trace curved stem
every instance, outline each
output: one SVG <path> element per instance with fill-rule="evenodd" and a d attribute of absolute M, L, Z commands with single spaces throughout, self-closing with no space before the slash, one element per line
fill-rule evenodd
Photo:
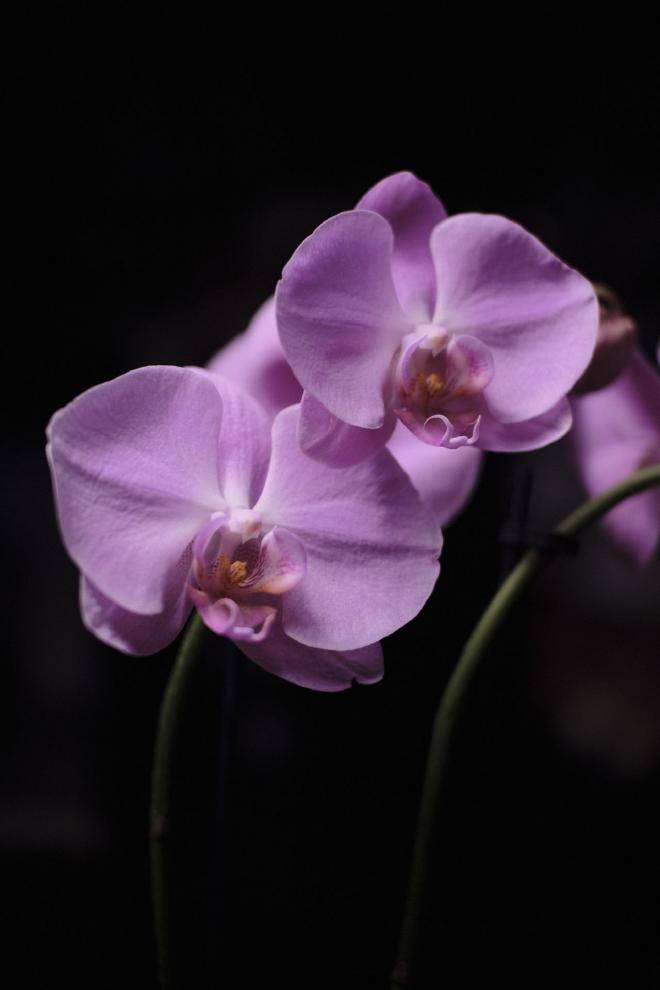
<path fill-rule="evenodd" d="M 412 968 L 417 950 L 418 931 L 427 892 L 428 867 L 435 829 L 440 814 L 443 785 L 454 731 L 469 687 L 484 655 L 502 624 L 538 573 L 558 553 L 558 547 L 550 544 L 546 550 L 532 549 L 526 553 L 501 586 L 482 615 L 466 644 L 447 685 L 435 717 L 427 763 L 408 890 L 408 896 L 395 967 L 392 978 L 392 987 L 398 989 L 412 986 Z M 660 464 L 641 470 L 582 505 L 559 524 L 553 533 L 560 538 L 574 537 L 620 502 L 648 488 L 660 484 Z"/>
<path fill-rule="evenodd" d="M 174 966 L 174 944 L 171 879 L 169 864 L 169 821 L 171 774 L 172 760 L 176 744 L 184 700 L 191 680 L 191 674 L 205 627 L 196 611 L 188 625 L 168 681 L 160 711 L 154 754 L 151 801 L 150 849 L 154 920 L 161 986 L 165 990 L 172 990 L 176 985 Z"/>

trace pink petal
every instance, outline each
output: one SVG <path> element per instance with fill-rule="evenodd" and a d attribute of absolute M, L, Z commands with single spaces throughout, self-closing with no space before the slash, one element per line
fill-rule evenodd
<path fill-rule="evenodd" d="M 171 643 L 181 630 L 191 609 L 191 604 L 186 593 L 184 584 L 179 585 L 178 592 L 159 615 L 142 615 L 125 610 L 106 597 L 89 581 L 81 575 L 80 590 L 80 604 L 83 621 L 88 630 L 105 643 L 124 653 L 141 656 L 157 653 Z"/>
<path fill-rule="evenodd" d="M 280 595 L 292 589 L 303 579 L 306 571 L 306 558 L 304 546 L 295 535 L 280 527 L 275 527 L 262 540 L 256 570 L 240 587 L 248 589 L 252 592 Z"/>
<path fill-rule="evenodd" d="M 233 599 L 226 598 L 214 599 L 206 592 L 189 585 L 188 592 L 190 599 L 199 613 L 205 625 L 215 633 L 219 635 L 227 634 L 236 622 L 239 615 L 239 607 Z"/>
<path fill-rule="evenodd" d="M 391 274 L 393 234 L 389 224 L 378 214 L 354 210 L 329 219 L 301 244 L 285 268 L 276 293 L 277 321 L 283 348 L 294 372 L 301 384 L 336 416 L 351 425 L 374 429 L 382 425 L 385 413 L 384 393 L 388 380 L 392 358 L 408 325 L 396 295 Z"/>
<path fill-rule="evenodd" d="M 469 499 L 476 485 L 482 460 L 482 453 L 473 446 L 463 446 L 454 450 L 436 447 L 420 442 L 403 424 L 399 422 L 388 445 L 389 450 L 409 477 L 424 503 L 441 527 L 448 525 L 462 510 Z"/>
<path fill-rule="evenodd" d="M 414 322 L 427 322 L 433 313 L 436 295 L 435 274 L 429 243 L 432 229 L 447 217 L 445 209 L 430 187 L 410 172 L 400 172 L 385 178 L 369 190 L 357 205 L 357 209 L 369 210 L 378 213 L 388 221 L 394 233 L 394 248 L 392 262 L 393 281 L 402 306 Z"/>
<path fill-rule="evenodd" d="M 320 649 L 304 645 L 289 637 L 284 631 L 280 621 L 275 621 L 266 639 L 261 642 L 241 642 L 237 644 L 243 653 L 266 670 L 273 674 L 300 686 L 322 691 L 339 691 L 350 687 L 354 681 L 363 684 L 377 683 L 383 676 L 383 657 L 380 643 L 375 643 L 355 650 L 343 651 Z"/>
<path fill-rule="evenodd" d="M 386 444 L 396 424 L 396 418 L 392 412 L 387 412 L 382 426 L 378 429 L 370 430 L 348 425 L 329 412 L 322 404 L 307 392 L 304 391 L 301 406 L 298 439 L 302 450 L 311 457 L 324 463 L 337 467 L 351 466 L 371 456 Z"/>
<path fill-rule="evenodd" d="M 273 424 L 273 454 L 265 487 L 255 509 L 267 522 L 284 526 L 302 539 L 308 564 L 305 579 L 283 597 L 283 623 L 286 633 L 304 644 L 335 650 L 352 650 L 375 642 L 412 619 L 427 600 L 438 574 L 441 538 L 437 525 L 423 507 L 413 485 L 391 455 L 385 450 L 351 468 L 329 468 L 310 459 L 299 449 L 296 438 L 299 410 L 295 406 L 280 413 Z"/>
<path fill-rule="evenodd" d="M 272 418 L 283 408 L 300 401 L 302 390 L 287 361 L 279 339 L 275 315 L 275 299 L 273 295 L 258 310 L 245 332 L 237 336 L 215 355 L 207 366 L 210 371 L 221 375 L 234 384 L 244 389 L 260 404 L 267 414 Z"/>
<path fill-rule="evenodd" d="M 544 413 L 568 393 L 588 365 L 593 352 L 598 324 L 598 305 L 590 283 L 559 260 L 526 230 L 501 216 L 466 214 L 449 218 L 434 229 L 430 242 L 437 276 L 437 298 L 434 321 L 448 331 L 479 337 L 492 351 L 496 371 L 485 393 L 492 414 L 499 422 L 520 422 Z"/>
<path fill-rule="evenodd" d="M 642 466 L 660 463 L 660 375 L 636 348 L 627 370 L 608 387 L 575 399 L 573 403 L 574 426 L 573 437 L 579 470 L 587 492 L 592 496 L 622 480 Z M 656 488 L 627 500 L 607 514 L 604 523 L 613 540 L 641 566 L 652 558 L 660 541 L 660 490 Z"/>
<path fill-rule="evenodd" d="M 525 451 L 540 448 L 558 440 L 567 433 L 572 424 L 571 405 L 567 399 L 562 399 L 554 407 L 543 414 L 532 419 L 517 423 L 501 423 L 484 413 L 480 422 L 478 446 L 485 450 L 507 452 Z"/>
<path fill-rule="evenodd" d="M 213 382 L 222 398 L 222 415 L 218 440 L 218 482 L 226 503 L 233 507 L 250 507 L 256 501 L 263 486 L 270 455 L 270 419 L 257 401 L 240 388 L 218 374 L 204 371 Z"/>
<path fill-rule="evenodd" d="M 210 380 L 199 370 L 165 367 L 142 368 L 90 389 L 54 415 L 48 427 L 48 451 L 60 527 L 69 555 L 102 595 L 127 611 L 156 615 L 164 611 L 171 579 L 190 541 L 209 514 L 224 505 L 218 484 L 218 440 L 222 419 L 222 400 Z M 182 588 L 187 575 L 180 575 Z"/>
<path fill-rule="evenodd" d="M 205 592 L 189 586 L 188 592 L 204 623 L 210 630 L 219 635 L 225 635 L 236 641 L 260 642 L 267 637 L 276 615 L 276 610 L 273 606 L 243 604 L 229 598 L 213 599 Z"/>

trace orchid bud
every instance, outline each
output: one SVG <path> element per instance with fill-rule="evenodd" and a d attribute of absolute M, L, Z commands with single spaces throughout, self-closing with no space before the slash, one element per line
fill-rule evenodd
<path fill-rule="evenodd" d="M 636 337 L 636 325 L 633 319 L 625 314 L 620 300 L 608 287 L 596 285 L 594 286 L 599 304 L 599 324 L 596 344 L 592 360 L 573 390 L 573 394 L 580 395 L 602 389 L 615 380 L 628 365 L 633 351 Z"/>

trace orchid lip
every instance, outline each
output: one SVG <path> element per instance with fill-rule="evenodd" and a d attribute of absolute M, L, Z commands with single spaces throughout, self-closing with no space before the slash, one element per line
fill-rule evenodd
<path fill-rule="evenodd" d="M 478 442 L 480 418 L 484 407 L 482 395 L 494 375 L 494 362 L 489 348 L 476 338 L 465 335 L 450 334 L 443 326 L 421 323 L 407 340 L 396 373 L 396 413 L 405 425 L 422 440 L 433 445 L 453 448 Z"/>
<path fill-rule="evenodd" d="M 264 596 L 280 596 L 294 587 L 304 576 L 306 568 L 304 549 L 298 538 L 286 530 L 275 527 L 262 536 L 262 518 L 253 510 L 237 509 L 213 514 L 199 532 L 193 544 L 193 559 L 188 587 L 189 596 L 207 625 L 215 631 L 239 640 L 260 641 L 267 636 L 278 609 L 264 600 Z"/>

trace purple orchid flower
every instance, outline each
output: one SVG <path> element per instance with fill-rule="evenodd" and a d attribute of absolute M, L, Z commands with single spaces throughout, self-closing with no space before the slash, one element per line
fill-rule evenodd
<path fill-rule="evenodd" d="M 347 463 L 386 443 L 397 419 L 426 444 L 453 449 L 468 446 L 500 451 L 529 450 L 562 437 L 572 424 L 567 394 L 585 369 L 594 349 L 598 320 L 596 299 L 590 283 L 559 260 L 534 237 L 511 220 L 495 215 L 465 214 L 449 218 L 431 188 L 406 171 L 384 179 L 362 198 L 356 209 L 330 218 L 300 245 L 285 268 L 276 293 L 277 321 L 285 355 L 306 392 L 302 405 L 300 440 L 304 450 L 328 462 Z"/>
<path fill-rule="evenodd" d="M 625 369 L 607 386 L 573 399 L 574 427 L 572 437 L 578 469 L 587 492 L 593 496 L 625 478 L 639 468 L 660 463 L 660 375 L 638 348 L 634 347 Z M 651 560 L 660 542 L 660 490 L 655 488 L 627 500 L 610 511 L 602 520 L 614 543 L 641 567 Z M 621 313 L 602 317 L 603 335 L 607 354 L 614 330 L 606 325 L 611 321 L 622 322 Z M 595 369 L 600 375 L 600 358 Z"/>
<path fill-rule="evenodd" d="M 388 452 L 346 470 L 326 468 L 303 455 L 296 440 L 299 406 L 282 410 L 272 424 L 254 400 L 214 374 L 193 368 L 146 367 L 90 389 L 54 415 L 48 427 L 48 454 L 61 533 L 68 552 L 81 571 L 81 609 L 85 624 L 98 638 L 127 653 L 141 655 L 157 652 L 177 636 L 194 604 L 208 628 L 233 640 L 245 654 L 270 671 L 295 683 L 321 690 L 340 690 L 355 680 L 369 684 L 382 676 L 382 652 L 378 641 L 414 617 L 429 596 L 438 573 L 441 536 L 402 469 Z"/>
<path fill-rule="evenodd" d="M 260 307 L 244 333 L 238 335 L 213 356 L 208 366 L 210 371 L 220 374 L 249 393 L 272 419 L 286 405 L 301 401 L 303 391 L 287 361 L 277 331 L 274 296 Z M 446 527 L 461 511 L 469 499 L 476 485 L 480 470 L 482 453 L 473 446 L 466 446 L 454 451 L 422 444 L 401 424 L 397 424 L 387 446 L 411 480 L 422 500 L 440 527 Z M 360 461 L 361 456 L 355 457 L 356 436 L 370 438 L 369 431 L 354 431 L 349 437 L 336 421 L 331 435 L 337 448 L 342 441 L 348 440 L 349 452 L 346 462 Z M 334 464 L 341 460 L 341 450 L 335 449 Z M 328 416 L 321 406 L 312 407 L 321 416 Z M 367 443 L 366 453 L 372 452 Z"/>

